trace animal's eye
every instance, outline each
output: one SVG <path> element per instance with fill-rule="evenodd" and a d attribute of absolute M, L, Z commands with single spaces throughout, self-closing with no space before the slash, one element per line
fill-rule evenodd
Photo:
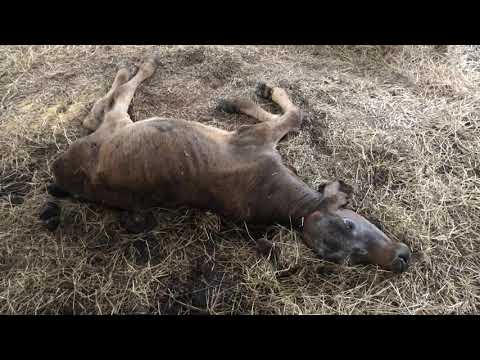
<path fill-rule="evenodd" d="M 347 219 L 343 219 L 345 225 L 347 229 L 351 231 L 352 230 L 353 230 L 355 226 L 353 222 L 351 220 Z"/>

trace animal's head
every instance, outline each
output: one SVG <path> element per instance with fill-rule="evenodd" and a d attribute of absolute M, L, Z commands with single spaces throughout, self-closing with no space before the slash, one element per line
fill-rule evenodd
<path fill-rule="evenodd" d="M 395 272 L 402 272 L 407 269 L 410 257 L 410 249 L 403 243 L 394 242 L 375 226 L 362 216 L 349 209 L 344 208 L 347 203 L 351 189 L 339 180 L 320 187 L 319 191 L 323 192 L 324 199 L 320 208 L 305 218 L 303 233 L 305 241 L 319 256 L 327 260 L 339 263 L 346 262 L 353 265 L 358 264 L 375 264 L 385 269 Z"/>

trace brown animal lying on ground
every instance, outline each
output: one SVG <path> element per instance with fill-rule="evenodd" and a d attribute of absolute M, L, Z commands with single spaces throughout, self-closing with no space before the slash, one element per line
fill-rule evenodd
<path fill-rule="evenodd" d="M 156 117 L 133 123 L 127 112 L 135 91 L 142 82 L 153 75 L 158 65 L 158 58 L 153 57 L 146 60 L 131 79 L 127 68 L 120 68 L 109 93 L 97 102 L 82 124 L 95 132 L 75 142 L 53 164 L 55 183 L 48 187 L 50 194 L 59 197 L 70 196 L 124 210 L 124 226 L 130 231 L 139 232 L 152 225 L 141 216 L 143 210 L 157 206 L 168 207 L 186 206 L 212 210 L 219 214 L 249 223 L 294 225 L 302 229 L 304 242 L 323 258 L 335 262 L 372 263 L 395 272 L 406 271 L 411 252 L 405 244 L 394 242 L 363 217 L 345 207 L 349 200 L 350 188 L 340 181 L 325 184 L 317 191 L 305 184 L 290 167 L 283 164 L 275 145 L 289 132 L 300 128 L 303 114 L 291 102 L 283 89 L 259 84 L 255 92 L 258 96 L 271 100 L 281 107 L 284 115 L 274 115 L 264 110 L 251 101 L 239 99 L 221 102 L 218 107 L 227 112 L 237 112 L 249 115 L 261 122 L 255 125 L 242 126 L 236 131 L 226 131 L 194 122 Z M 60 209 L 55 202 L 49 202 L 39 217 L 53 230 L 58 226 Z"/>

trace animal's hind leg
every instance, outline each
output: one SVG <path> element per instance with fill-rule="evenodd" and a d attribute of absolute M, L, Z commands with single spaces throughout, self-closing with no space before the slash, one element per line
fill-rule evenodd
<path fill-rule="evenodd" d="M 116 75 L 113 83 L 108 93 L 103 97 L 97 101 L 95 103 L 91 110 L 89 115 L 85 118 L 83 122 L 83 126 L 90 130 L 94 131 L 100 126 L 103 121 L 105 113 L 110 109 L 112 105 L 113 95 L 117 88 L 125 83 L 130 79 L 132 71 L 126 64 L 121 64 L 119 69 Z"/>
<path fill-rule="evenodd" d="M 279 118 L 281 116 L 270 113 L 266 111 L 258 105 L 252 101 L 248 99 L 237 98 L 238 99 L 223 99 L 217 104 L 217 109 L 229 113 L 241 113 L 249 116 L 261 122 L 266 122 L 274 120 Z"/>
<path fill-rule="evenodd" d="M 280 119 L 281 115 L 276 115 L 266 111 L 249 99 L 238 98 L 236 99 L 222 99 L 217 106 L 217 109 L 230 113 L 241 113 L 252 117 L 261 122 L 266 122 Z M 278 87 L 271 87 L 261 82 L 257 84 L 255 92 L 258 97 L 272 101 L 279 105 L 284 113 L 291 111 L 294 112 L 298 112 L 298 108 L 291 102 L 285 90 Z"/>
<path fill-rule="evenodd" d="M 293 104 L 290 99 L 286 91 L 279 87 L 271 87 L 264 83 L 258 83 L 255 93 L 256 91 L 257 96 L 274 102 L 279 105 L 284 113 L 291 111 L 298 111 L 298 107 Z"/>
<path fill-rule="evenodd" d="M 299 130 L 302 122 L 302 115 L 299 109 L 290 100 L 285 90 L 278 87 L 270 87 L 263 83 L 258 83 L 256 90 L 256 94 L 260 97 L 271 100 L 278 104 L 284 112 L 282 116 L 272 114 L 264 110 L 252 101 L 244 99 L 222 100 L 218 106 L 219 109 L 230 113 L 242 113 L 254 117 L 263 123 L 256 125 L 259 134 L 261 133 L 265 140 L 263 141 L 275 144 L 279 141 L 289 132 L 296 129 Z"/>
<path fill-rule="evenodd" d="M 116 112 L 123 113 L 127 113 L 127 112 L 136 90 L 141 83 L 152 76 L 157 68 L 159 64 L 159 56 L 151 56 L 140 66 L 138 71 L 134 77 L 114 90 L 112 97 L 113 97 L 113 101 L 111 111 Z"/>
<path fill-rule="evenodd" d="M 152 76 L 158 66 L 158 61 L 157 57 L 149 57 L 139 68 L 135 76 L 132 77 L 128 82 L 124 83 L 116 88 L 111 95 L 110 104 L 108 111 L 105 114 L 101 125 L 98 130 L 99 137 L 103 137 L 104 134 L 112 133 L 125 126 L 133 123 L 128 113 L 128 109 L 130 105 L 136 90 L 142 82 Z"/>
<path fill-rule="evenodd" d="M 139 68 L 137 74 L 127 82 L 116 88 L 112 95 L 111 106 L 109 111 L 105 114 L 103 123 L 99 129 L 99 136 L 101 137 L 105 134 L 112 133 L 125 126 L 133 123 L 128 113 L 128 110 L 136 90 L 141 83 L 152 76 L 158 66 L 158 58 L 151 56 Z"/>
<path fill-rule="evenodd" d="M 130 79 L 132 71 L 125 64 L 121 67 L 116 76 L 110 91 L 102 98 L 95 103 L 89 116 L 84 120 L 83 125 L 90 130 L 95 131 L 105 122 L 108 117 L 115 122 L 121 122 L 123 125 L 131 122 L 130 118 L 127 113 L 129 107 L 134 94 L 138 86 L 145 80 L 152 76 L 158 65 L 158 57 L 153 56 L 148 58 L 139 68 L 135 75 Z M 113 112 L 123 116 L 107 116 Z M 116 125 L 114 129 L 118 128 Z"/>
<path fill-rule="evenodd" d="M 299 130 L 303 120 L 303 116 L 299 108 L 292 103 L 286 91 L 279 87 L 271 87 L 263 83 L 259 83 L 256 90 L 256 94 L 261 97 L 271 100 L 280 106 L 284 114 L 279 118 L 269 122 L 266 124 L 269 128 L 269 137 L 274 144 L 275 144 L 283 138 L 288 132 L 295 130 Z"/>

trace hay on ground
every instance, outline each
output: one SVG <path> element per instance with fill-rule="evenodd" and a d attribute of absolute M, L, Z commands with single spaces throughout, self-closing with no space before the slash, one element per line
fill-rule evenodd
<path fill-rule="evenodd" d="M 0 314 L 89 314 L 140 313 L 183 314 L 423 314 L 478 313 L 480 306 L 480 91 L 480 48 L 476 46 L 451 46 L 446 53 L 439 54 L 427 46 L 403 46 L 386 58 L 378 46 L 1 46 L 0 57 Z M 355 186 L 354 206 L 380 226 L 392 238 L 406 242 L 414 251 L 410 271 L 398 276 L 372 266 L 346 267 L 321 261 L 302 243 L 298 232 L 278 226 L 260 230 L 226 222 L 215 214 L 188 209 L 156 210 L 158 226 L 147 234 L 129 235 L 118 225 L 117 212 L 94 205 L 64 201 L 60 229 L 52 235 L 37 220 L 38 211 L 47 198 L 45 186 L 51 178 L 51 162 L 73 141 L 86 134 L 80 122 L 95 101 L 107 91 L 115 74 L 117 63 L 126 60 L 138 62 L 151 51 L 161 52 L 163 63 L 156 75 L 141 87 L 133 100 L 132 117 L 137 120 L 156 115 L 177 117 L 231 130 L 251 120 L 244 116 L 221 114 L 214 110 L 219 98 L 237 96 L 253 96 L 253 87 L 258 80 L 285 87 L 307 116 L 301 132 L 287 137 L 278 147 L 286 162 L 294 166 L 304 180 L 313 186 L 337 177 Z M 275 243 L 276 253 L 258 253 L 253 239 L 264 236 Z M 267 109 L 279 111 L 269 104 L 264 104 Z"/>

